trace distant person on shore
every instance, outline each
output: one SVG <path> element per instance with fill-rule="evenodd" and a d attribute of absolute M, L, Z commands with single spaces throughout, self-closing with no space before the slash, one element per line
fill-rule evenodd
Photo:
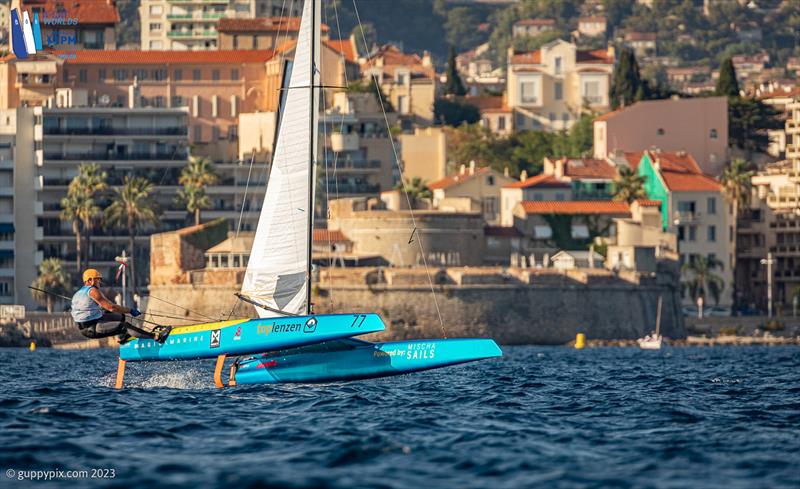
<path fill-rule="evenodd" d="M 134 308 L 128 308 L 114 303 L 107 299 L 99 289 L 102 279 L 101 274 L 95 269 L 87 269 L 83 274 L 84 285 L 72 297 L 71 314 L 82 335 L 91 339 L 103 338 L 118 335 L 120 343 L 124 344 L 132 338 L 128 330 L 135 332 L 137 337 L 162 340 L 161 335 L 141 329 L 126 322 L 125 314 L 129 314 L 133 317 L 141 316 L 141 312 Z"/>

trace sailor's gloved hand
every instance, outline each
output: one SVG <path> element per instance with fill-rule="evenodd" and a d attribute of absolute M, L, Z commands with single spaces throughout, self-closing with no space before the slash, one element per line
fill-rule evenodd
<path fill-rule="evenodd" d="M 135 308 L 131 308 L 130 311 L 130 315 L 133 317 L 137 317 L 141 315 L 142 314 L 139 310 Z"/>

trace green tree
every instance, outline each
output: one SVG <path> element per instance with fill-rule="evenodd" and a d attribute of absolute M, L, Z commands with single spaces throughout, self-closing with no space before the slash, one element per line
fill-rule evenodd
<path fill-rule="evenodd" d="M 194 215 L 194 219 L 195 225 L 200 225 L 201 210 L 211 207 L 211 203 L 206 193 L 206 186 L 213 185 L 219 180 L 213 169 L 209 160 L 205 158 L 191 157 L 189 163 L 183 168 L 178 182 L 184 187 L 178 190 L 177 201 L 179 205 L 185 206 L 188 212 Z"/>
<path fill-rule="evenodd" d="M 646 198 L 646 193 L 644 187 L 645 181 L 645 177 L 636 174 L 630 167 L 624 166 L 619 167 L 619 174 L 615 181 L 614 200 L 626 202 L 630 204 L 636 200 Z"/>
<path fill-rule="evenodd" d="M 159 210 L 152 196 L 154 185 L 143 177 L 131 177 L 125 176 L 121 187 L 114 189 L 115 197 L 111 204 L 105 211 L 105 220 L 108 225 L 127 229 L 128 236 L 128 247 L 130 251 L 131 285 L 131 291 L 136 292 L 136 261 L 135 238 L 138 230 L 145 224 L 158 225 Z"/>
<path fill-rule="evenodd" d="M 709 293 L 713 299 L 716 306 L 719 303 L 720 295 L 724 287 L 724 283 L 722 278 L 713 272 L 717 269 L 722 269 L 723 265 L 719 259 L 710 256 L 707 258 L 701 255 L 697 255 L 694 260 L 684 264 L 682 268 L 683 275 L 689 277 L 683 282 L 683 286 L 687 288 L 691 297 L 696 301 L 698 297 L 703 297 L 705 303 Z"/>
<path fill-rule="evenodd" d="M 82 269 L 82 229 L 81 225 L 83 212 L 88 199 L 84 196 L 79 194 L 69 194 L 61 200 L 61 207 L 60 220 L 67 221 L 71 224 L 71 229 L 76 241 L 76 269 L 79 273 Z"/>
<path fill-rule="evenodd" d="M 722 63 L 720 67 L 719 77 L 716 86 L 715 94 L 720 96 L 739 97 L 740 92 L 735 69 L 732 60 L 729 56 Z"/>
<path fill-rule="evenodd" d="M 451 95 L 462 96 L 466 94 L 466 90 L 458 73 L 456 63 L 456 55 L 454 46 L 450 45 L 446 75 L 447 79 L 444 88 L 444 92 Z"/>
<path fill-rule="evenodd" d="M 470 104 L 457 99 L 449 98 L 439 98 L 434 101 L 434 116 L 437 121 L 446 125 L 456 127 L 465 124 L 472 124 L 480 121 L 480 113 L 478 108 Z"/>
<path fill-rule="evenodd" d="M 614 109 L 630 105 L 636 101 L 640 100 L 646 96 L 644 84 L 641 78 L 638 64 L 634 54 L 630 49 L 622 49 L 619 60 L 615 68 L 610 93 L 611 102 Z"/>
<path fill-rule="evenodd" d="M 779 118 L 780 113 L 772 107 L 754 98 L 746 97 L 729 97 L 729 140 L 731 146 L 735 146 L 745 151 L 749 154 L 755 152 L 765 152 L 769 144 L 768 129 L 779 129 L 783 127 L 783 123 Z"/>
<path fill-rule="evenodd" d="M 32 289 L 32 295 L 34 299 L 41 304 L 46 306 L 48 313 L 53 313 L 55 302 L 55 297 L 53 294 L 65 295 L 69 293 L 68 289 L 70 281 L 69 274 L 64 270 L 61 259 L 56 258 L 47 258 L 42 261 L 38 269 L 38 276 L 30 286 L 51 292 L 49 295 Z"/>
<path fill-rule="evenodd" d="M 732 205 L 733 213 L 732 219 L 733 223 L 733 236 L 737 236 L 738 232 L 738 220 L 740 209 L 745 209 L 749 205 L 751 193 L 751 179 L 754 174 L 749 168 L 750 165 L 743 159 L 739 158 L 735 158 L 725 167 L 720 180 L 723 186 L 724 198 Z M 734 290 L 732 290 L 735 307 L 738 297 L 734 279 Z M 736 242 L 734 239 L 732 253 L 736 257 Z M 734 260 L 733 269 L 733 277 L 736 277 L 736 263 Z"/>
<path fill-rule="evenodd" d="M 635 0 L 603 0 L 603 6 L 608 20 L 609 30 L 610 31 L 614 30 L 612 28 L 619 25 L 623 19 L 631 15 L 635 4 Z"/>

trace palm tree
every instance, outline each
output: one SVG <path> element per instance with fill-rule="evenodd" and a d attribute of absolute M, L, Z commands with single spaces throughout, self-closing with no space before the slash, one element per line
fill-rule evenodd
<path fill-rule="evenodd" d="M 101 210 L 96 204 L 94 197 L 107 189 L 107 173 L 101 169 L 99 165 L 95 163 L 88 164 L 84 163 L 78 167 L 78 174 L 69 184 L 67 197 L 62 200 L 62 219 L 72 221 L 72 232 L 76 234 L 77 262 L 78 270 L 81 271 L 81 255 L 80 228 L 75 222 L 76 218 L 82 226 L 86 241 L 86 262 L 88 267 L 91 258 L 90 239 L 96 220 L 101 214 Z"/>
<path fill-rule="evenodd" d="M 202 209 L 211 207 L 211 203 L 205 192 L 205 188 L 216 183 L 218 178 L 214 171 L 209 160 L 205 158 L 191 157 L 189 163 L 183 168 L 178 182 L 184 187 L 178 190 L 178 195 L 176 200 L 179 205 L 184 205 L 189 213 L 194 213 L 195 225 L 200 225 L 200 213 Z"/>
<path fill-rule="evenodd" d="M 734 239 L 732 246 L 732 255 L 736 257 L 736 238 L 738 231 L 738 217 L 740 208 L 745 208 L 749 206 L 751 195 L 751 178 L 755 172 L 749 170 L 749 164 L 743 159 L 739 158 L 735 158 L 726 166 L 720 179 L 723 186 L 723 190 L 725 198 L 732 206 L 733 233 Z M 733 271 L 734 282 L 733 299 L 735 308 L 737 300 L 737 292 L 735 287 L 736 281 L 735 258 L 732 273 Z"/>
<path fill-rule="evenodd" d="M 636 200 L 646 198 L 646 192 L 644 188 L 645 177 L 638 175 L 629 167 L 624 166 L 619 167 L 619 175 L 615 183 L 615 187 L 614 200 L 627 202 L 629 204 Z"/>
<path fill-rule="evenodd" d="M 32 282 L 31 286 L 54 293 L 48 294 L 34 290 L 32 292 L 33 298 L 38 302 L 46 306 L 48 313 L 52 313 L 54 308 L 55 300 L 54 294 L 66 295 L 68 292 L 68 287 L 70 280 L 68 273 L 63 268 L 61 260 L 57 258 L 49 258 L 42 261 L 39 266 L 38 277 Z"/>
<path fill-rule="evenodd" d="M 412 201 L 416 201 L 420 199 L 428 199 L 432 198 L 432 192 L 427 186 L 426 182 L 419 177 L 413 177 L 407 185 L 400 181 L 396 187 L 396 188 L 405 192 Z"/>
<path fill-rule="evenodd" d="M 682 273 L 686 275 L 691 275 L 683 284 L 688 289 L 691 296 L 695 301 L 700 297 L 706 298 L 708 292 L 714 300 L 716 306 L 719 302 L 720 294 L 725 286 L 722 278 L 714 273 L 715 269 L 722 269 L 723 265 L 721 261 L 714 257 L 710 256 L 707 258 L 699 255 L 682 266 Z"/>
<path fill-rule="evenodd" d="M 142 177 L 131 177 L 125 176 L 122 187 L 114 189 L 115 197 L 111 204 L 105 211 L 104 221 L 108 225 L 127 228 L 128 234 L 128 247 L 132 258 L 130 262 L 131 272 L 131 290 L 136 292 L 136 281 L 135 238 L 137 229 L 144 224 L 157 224 L 159 211 L 157 205 L 152 198 L 154 186 L 151 182 Z"/>

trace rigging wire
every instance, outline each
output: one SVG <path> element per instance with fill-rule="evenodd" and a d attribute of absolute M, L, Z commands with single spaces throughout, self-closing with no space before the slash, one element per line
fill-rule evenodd
<path fill-rule="evenodd" d="M 417 225 L 410 198 L 407 192 L 405 192 L 406 184 L 400 164 L 397 150 L 386 113 L 383 97 L 379 83 L 376 76 L 370 76 L 375 86 L 378 100 L 382 111 L 393 153 L 395 165 L 397 166 L 406 199 L 409 209 L 413 227 L 416 231 Z M 430 273 L 421 239 L 416 239 L 430 287 L 443 335 L 446 340 L 447 336 L 443 319 L 436 295 L 433 280 Z M 367 55 L 367 63 L 369 63 L 371 58 L 369 47 L 367 43 L 363 26 L 358 9 L 356 4 L 356 0 L 352 0 L 361 35 Z"/>
<path fill-rule="evenodd" d="M 145 297 L 154 299 L 184 310 L 191 313 L 205 318 L 215 322 L 219 319 L 200 313 L 199 311 L 193 311 L 187 308 L 158 297 L 154 296 L 151 294 Z"/>

